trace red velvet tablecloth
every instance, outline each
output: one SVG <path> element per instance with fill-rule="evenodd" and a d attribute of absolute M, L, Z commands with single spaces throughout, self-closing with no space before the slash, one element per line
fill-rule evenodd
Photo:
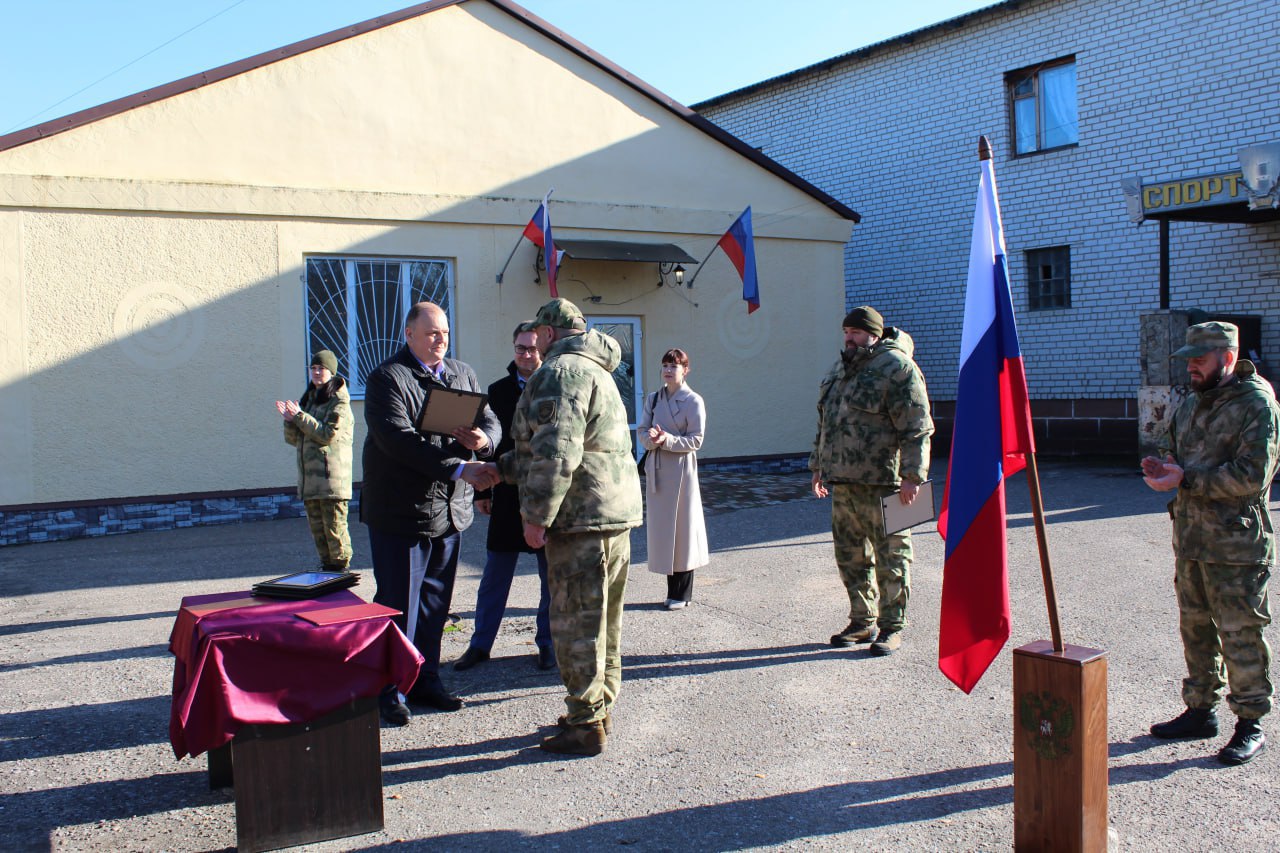
<path fill-rule="evenodd" d="M 176 756 L 195 755 L 228 743 L 241 725 L 305 723 L 331 712 L 357 698 L 377 695 L 386 685 L 394 684 L 407 693 L 417 676 L 423 657 L 386 616 L 315 626 L 296 614 L 364 603 L 354 592 L 343 590 L 314 599 L 292 600 L 252 597 L 248 591 L 184 597 L 170 639 L 169 649 L 176 657 L 169 736 Z"/>

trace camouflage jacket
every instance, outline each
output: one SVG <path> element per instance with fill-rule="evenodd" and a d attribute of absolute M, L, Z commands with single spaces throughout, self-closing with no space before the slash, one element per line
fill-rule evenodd
<path fill-rule="evenodd" d="M 822 382 L 818 403 L 818 428 L 808 466 L 827 482 L 875 485 L 896 485 L 903 479 L 919 483 L 927 479 L 933 426 L 924 378 L 912 359 L 914 345 L 908 333 L 890 326 L 871 350 L 844 354 Z"/>
<path fill-rule="evenodd" d="M 1235 370 L 1236 381 L 1229 385 L 1189 395 L 1177 409 L 1160 444 L 1161 458 L 1170 453 L 1184 470 L 1184 478 L 1168 508 L 1173 521 L 1173 544 L 1176 555 L 1184 559 L 1233 564 L 1272 564 L 1276 555 L 1275 537 L 1268 506 L 1270 484 L 1277 471 L 1280 448 L 1280 411 L 1271 384 L 1257 375 L 1253 363 L 1241 359 Z"/>
<path fill-rule="evenodd" d="M 625 530 L 642 524 L 642 498 L 626 411 L 611 372 L 620 364 L 620 350 L 615 340 L 593 330 L 556 341 L 547 352 L 543 365 L 529 379 L 517 405 L 511 432 L 516 447 L 498 459 L 505 482 L 519 484 L 523 520 L 562 533 Z"/>
<path fill-rule="evenodd" d="M 329 499 L 350 499 L 352 495 L 352 472 L 354 423 L 349 394 L 344 379 L 336 391 L 325 403 L 315 403 L 314 389 L 309 388 L 300 404 L 301 408 L 293 420 L 284 422 L 284 439 L 297 448 L 298 494 L 302 500 Z"/>

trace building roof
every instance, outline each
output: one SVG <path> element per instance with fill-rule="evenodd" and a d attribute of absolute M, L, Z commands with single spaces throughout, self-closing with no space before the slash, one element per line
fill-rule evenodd
<path fill-rule="evenodd" d="M 842 64 L 866 58 L 887 48 L 913 44 L 922 37 L 949 30 L 957 30 L 1000 11 L 1015 10 L 1039 0 L 1005 0 L 1000 2 L 879 42 L 737 89 L 711 98 L 693 105 L 693 110 L 702 110 L 743 97 L 784 82 L 818 71 L 823 71 Z"/>
<path fill-rule="evenodd" d="M 0 136 L 0 152 L 23 145 L 251 71 L 258 68 L 451 6 L 469 2 L 487 2 L 586 60 L 662 106 L 679 118 L 812 197 L 840 216 L 856 223 L 862 219 L 858 213 L 759 151 L 613 63 L 591 49 L 510 0 L 431 0 L 410 7 L 190 76 L 24 129 Z"/>

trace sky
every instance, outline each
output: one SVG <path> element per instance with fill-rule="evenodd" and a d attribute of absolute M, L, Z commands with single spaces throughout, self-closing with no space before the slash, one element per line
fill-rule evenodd
<path fill-rule="evenodd" d="M 0 32 L 5 34 L 0 55 L 0 135 L 49 120 L 412 5 L 412 0 L 0 0 Z M 522 6 L 677 101 L 693 103 L 992 4 L 993 0 L 660 0 L 523 0 Z"/>

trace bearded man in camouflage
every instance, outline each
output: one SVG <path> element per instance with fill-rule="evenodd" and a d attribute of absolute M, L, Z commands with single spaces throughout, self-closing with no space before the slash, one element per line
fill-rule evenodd
<path fill-rule="evenodd" d="M 519 486 L 525 541 L 533 549 L 545 548 L 548 567 L 551 631 L 562 679 L 567 690 L 567 713 L 558 719 L 559 733 L 542 740 L 541 748 L 556 753 L 596 755 L 604 750 L 621 681 L 620 628 L 630 556 L 630 530 L 642 524 L 642 498 L 627 414 L 612 374 L 621 362 L 621 349 L 613 339 L 587 327 L 583 315 L 572 302 L 556 298 L 542 307 L 533 322 L 537 347 L 543 356 L 543 366 L 529 377 L 514 414 L 512 429 L 515 448 L 500 457 L 497 464 L 504 481 Z"/>
<path fill-rule="evenodd" d="M 1252 760 L 1266 745 L 1259 719 L 1271 710 L 1270 651 L 1262 630 L 1270 623 L 1268 592 L 1270 568 L 1276 557 L 1276 542 L 1268 506 L 1269 493 L 1280 455 L 1280 411 L 1271 385 L 1257 374 L 1253 363 L 1238 358 L 1238 329 L 1231 323 L 1209 322 L 1191 326 L 1175 357 L 1187 359 L 1192 392 L 1176 410 L 1160 447 L 1163 458 L 1147 457 L 1141 461 L 1146 483 L 1156 491 L 1177 491 L 1169 507 L 1173 525 L 1175 580 L 1181 635 L 1188 672 L 1181 692 L 1187 710 L 1173 720 L 1152 726 L 1151 733 L 1159 738 L 1206 738 L 1218 735 L 1216 707 L 1224 688 L 1224 661 L 1228 704 L 1237 717 L 1234 735 L 1217 756 L 1223 764 L 1240 765 Z"/>
<path fill-rule="evenodd" d="M 832 646 L 843 647 L 870 641 L 872 654 L 886 656 L 900 648 L 910 587 L 911 539 L 909 530 L 885 535 L 881 499 L 900 489 L 900 500 L 907 505 L 915 500 L 920 486 L 928 477 L 930 442 L 933 426 L 924 378 L 912 359 L 914 344 L 909 335 L 898 328 L 885 328 L 881 314 L 867 305 L 851 311 L 843 321 L 845 349 L 820 386 L 818 428 L 809 464 L 813 492 L 818 498 L 832 497 L 832 527 L 837 565 L 850 600 L 849 626 L 829 639 Z"/>

